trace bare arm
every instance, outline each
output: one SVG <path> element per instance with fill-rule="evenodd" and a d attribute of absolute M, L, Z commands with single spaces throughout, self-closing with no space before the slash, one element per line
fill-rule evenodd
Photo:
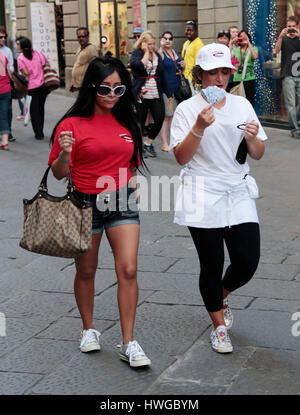
<path fill-rule="evenodd" d="M 251 53 L 252 57 L 253 61 L 254 60 L 258 59 L 258 50 L 257 52 L 249 41 L 249 49 Z"/>
<path fill-rule="evenodd" d="M 22 75 L 26 78 L 27 82 L 29 79 L 29 73 L 26 67 L 23 67 L 20 71 Z"/>
<path fill-rule="evenodd" d="M 72 144 L 74 143 L 75 139 L 71 136 L 69 132 L 62 131 L 59 136 L 58 139 L 61 149 L 60 155 L 51 165 L 52 172 L 56 179 L 60 180 L 63 178 L 68 176 L 69 172 L 69 167 L 70 157 L 72 149 Z"/>
<path fill-rule="evenodd" d="M 131 180 L 130 178 L 131 187 L 135 189 L 136 191 L 137 187 L 137 183 L 136 180 L 137 172 L 136 174 L 137 169 L 134 167 L 129 169 L 131 173 Z"/>
<path fill-rule="evenodd" d="M 282 41 L 283 37 L 287 34 L 287 28 L 284 28 L 280 34 L 275 46 L 275 53 L 278 54 L 281 50 L 282 45 Z"/>
<path fill-rule="evenodd" d="M 143 48 L 143 43 L 142 46 L 142 50 L 144 53 L 144 55 L 142 59 L 141 60 L 141 61 L 143 64 L 145 68 L 146 68 L 149 58 L 149 51 L 147 45 L 145 45 L 147 46 Z"/>
<path fill-rule="evenodd" d="M 245 137 L 249 154 L 253 159 L 258 160 L 262 158 L 264 154 L 265 148 L 264 142 L 257 138 L 257 136 L 259 129 L 257 122 L 253 121 L 251 121 L 251 122 L 247 124 L 245 131 Z"/>

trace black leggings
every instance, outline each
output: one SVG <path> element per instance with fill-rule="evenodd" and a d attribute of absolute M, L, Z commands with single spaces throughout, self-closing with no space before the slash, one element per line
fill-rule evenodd
<path fill-rule="evenodd" d="M 31 121 L 34 133 L 35 133 L 35 137 L 43 137 L 44 135 L 43 131 L 44 125 L 44 110 L 46 98 L 49 93 L 44 83 L 43 85 L 37 88 L 29 90 L 29 95 L 33 96 L 30 106 L 30 113 Z"/>
<path fill-rule="evenodd" d="M 207 310 L 210 312 L 215 312 L 223 309 L 223 287 L 228 291 L 232 292 L 246 284 L 253 276 L 258 266 L 260 254 L 260 232 L 258 223 L 245 223 L 234 226 L 222 228 L 199 228 L 189 227 L 189 229 L 199 256 L 201 272 L 199 282 L 200 292 Z M 227 247 L 231 263 L 226 270 L 223 280 L 222 278 L 224 263 L 224 240 Z"/>
<path fill-rule="evenodd" d="M 163 98 L 162 98 L 148 99 L 143 99 L 142 102 L 138 106 L 140 121 L 142 128 L 145 126 L 146 119 L 147 117 L 148 111 L 149 109 L 153 118 L 153 123 L 150 124 L 150 130 L 147 138 L 154 140 L 159 133 L 161 129 L 165 116 L 165 108 Z"/>

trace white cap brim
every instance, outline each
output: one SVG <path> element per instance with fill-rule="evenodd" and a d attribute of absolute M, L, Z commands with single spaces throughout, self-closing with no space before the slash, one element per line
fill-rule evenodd
<path fill-rule="evenodd" d="M 217 64 L 200 64 L 196 62 L 196 65 L 199 65 L 203 70 L 207 71 L 215 69 L 225 67 L 223 68 L 228 68 L 236 70 L 236 67 L 231 64 L 227 64 L 219 62 L 221 63 Z"/>

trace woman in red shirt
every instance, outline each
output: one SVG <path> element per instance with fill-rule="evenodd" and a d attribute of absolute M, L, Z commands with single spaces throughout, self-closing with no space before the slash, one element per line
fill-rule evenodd
<path fill-rule="evenodd" d="M 98 252 L 103 232 L 105 231 L 114 255 L 116 272 L 118 280 L 118 300 L 123 340 L 120 352 L 120 358 L 129 363 L 131 367 L 150 365 L 150 361 L 133 336 L 133 332 L 138 296 L 137 273 L 137 257 L 139 241 L 139 218 L 134 191 L 130 186 L 129 180 L 136 175 L 136 170 L 142 162 L 142 137 L 136 113 L 135 99 L 131 91 L 130 78 L 124 65 L 119 60 L 109 57 L 97 57 L 88 66 L 77 100 L 73 106 L 56 126 L 51 138 L 53 145 L 48 162 L 57 180 L 68 176 L 70 166 L 77 195 L 84 200 L 93 201 L 93 222 L 92 226 L 93 240 L 91 250 L 75 258 L 76 272 L 74 287 L 76 300 L 83 322 L 83 329 L 80 347 L 82 353 L 100 349 L 99 339 L 100 334 L 95 328 L 93 321 L 94 289 L 94 280 L 98 262 Z"/>
<path fill-rule="evenodd" d="M 8 64 L 8 60 L 6 56 L 0 51 L 0 131 L 1 139 L 0 150 L 9 150 L 8 143 L 8 138 L 11 131 L 10 130 L 8 115 L 9 115 L 9 103 L 11 98 L 10 71 Z"/>

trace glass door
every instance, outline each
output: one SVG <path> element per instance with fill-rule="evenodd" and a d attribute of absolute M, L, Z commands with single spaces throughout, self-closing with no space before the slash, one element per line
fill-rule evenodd
<path fill-rule="evenodd" d="M 113 0 L 115 1 L 100 1 L 100 33 L 101 54 L 105 55 L 108 54 L 118 58 L 126 65 L 128 62 L 128 44 L 127 21 L 127 9 L 126 2 Z"/>
<path fill-rule="evenodd" d="M 121 61 L 126 65 L 127 64 L 129 60 L 128 51 L 128 39 L 127 8 L 126 2 L 118 2 L 117 4 L 118 16 L 118 32 L 119 46 L 118 44 L 119 51 L 118 56 Z"/>
<path fill-rule="evenodd" d="M 100 40 L 101 48 L 101 54 L 104 55 L 109 54 L 107 55 L 117 56 L 116 52 L 117 50 L 117 42 L 115 20 L 115 9 L 116 9 L 114 1 L 106 1 L 100 3 L 100 28 L 101 36 Z"/>

